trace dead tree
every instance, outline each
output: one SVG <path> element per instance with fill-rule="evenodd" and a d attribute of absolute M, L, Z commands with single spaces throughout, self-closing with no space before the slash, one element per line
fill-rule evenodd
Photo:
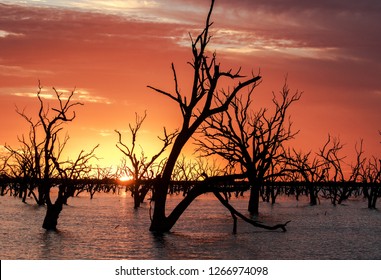
<path fill-rule="evenodd" d="M 359 167 L 360 161 L 355 165 L 358 167 L 353 167 L 353 172 L 349 179 L 345 179 L 344 168 L 344 157 L 340 155 L 343 145 L 338 138 L 331 137 L 329 134 L 327 140 L 317 153 L 313 153 L 310 150 L 308 153 L 298 152 L 294 149 L 290 153 L 288 162 L 294 174 L 294 181 L 303 182 L 305 183 L 307 191 L 306 193 L 309 197 L 311 206 L 316 205 L 319 198 L 319 192 L 321 191 L 324 197 L 330 199 L 333 205 L 339 204 L 350 196 L 351 192 L 350 184 L 344 184 L 344 182 L 352 182 L 357 175 L 355 175 L 355 169 Z M 328 184 L 328 191 L 327 193 L 326 186 Z"/>
<path fill-rule="evenodd" d="M 9 174 L 9 168 L 8 161 L 9 161 L 11 156 L 10 154 L 2 153 L 0 155 L 0 196 L 4 196 L 7 192 L 7 188 L 9 190 L 8 186 L 10 177 Z"/>
<path fill-rule="evenodd" d="M 291 104 L 299 100 L 302 95 L 298 92 L 291 94 L 286 82 L 278 96 L 274 92 L 272 101 L 274 106 L 273 113 L 268 109 L 263 108 L 256 112 L 252 107 L 253 100 L 252 93 L 253 88 L 247 95 L 237 96 L 233 99 L 228 110 L 212 116 L 206 120 L 201 130 L 203 137 L 198 140 L 198 149 L 203 155 L 208 156 L 218 155 L 225 159 L 233 166 L 238 164 L 244 174 L 246 174 L 251 187 L 248 210 L 252 215 L 257 215 L 259 211 L 259 204 L 260 190 L 265 181 L 272 181 L 283 175 L 287 166 L 285 157 L 284 144 L 295 136 L 297 132 L 292 132 L 291 127 L 292 123 L 287 116 L 287 111 Z"/>
<path fill-rule="evenodd" d="M 290 154 L 288 164 L 294 168 L 294 180 L 305 183 L 307 190 L 307 194 L 309 197 L 311 206 L 317 205 L 319 189 L 315 183 L 321 182 L 325 182 L 328 170 L 326 169 L 323 161 L 312 153 L 311 151 L 307 153 L 299 152 L 297 152 L 294 148 Z"/>
<path fill-rule="evenodd" d="M 192 47 L 193 61 L 189 63 L 193 69 L 193 82 L 189 94 L 182 94 L 178 83 L 177 74 L 174 64 L 172 64 L 172 69 L 174 80 L 174 91 L 170 92 L 149 86 L 154 91 L 167 97 L 178 105 L 182 116 L 182 125 L 175 139 L 162 173 L 162 177 L 154 184 L 155 196 L 154 210 L 151 219 L 150 230 L 156 232 L 165 232 L 170 231 L 179 218 L 196 197 L 208 191 L 209 190 L 201 185 L 193 187 L 176 207 L 172 211 L 168 216 L 166 213 L 166 205 L 167 195 L 174 168 L 183 148 L 199 127 L 209 118 L 214 115 L 228 110 L 229 105 L 238 93 L 244 90 L 252 91 L 260 80 L 260 76 L 252 74 L 250 78 L 246 78 L 240 74 L 240 70 L 233 72 L 232 70 L 224 71 L 216 59 L 216 53 L 208 54 L 206 49 L 211 37 L 208 32 L 211 26 L 211 16 L 215 0 L 212 0 L 204 29 L 195 39 L 191 35 Z M 219 84 L 225 79 L 235 81 L 235 85 L 227 91 L 219 88 Z"/>
<path fill-rule="evenodd" d="M 318 154 L 323 160 L 327 170 L 327 180 L 334 183 L 338 182 L 342 183 L 341 186 L 334 186 L 330 187 L 330 193 L 329 195 L 333 204 L 340 204 L 352 196 L 355 191 L 358 191 L 358 183 L 363 182 L 374 182 L 375 177 L 371 175 L 373 172 L 372 170 L 377 166 L 377 160 L 372 162 L 369 161 L 367 166 L 367 160 L 364 156 L 363 143 L 362 139 L 359 144 L 355 144 L 356 159 L 354 163 L 348 164 L 344 162 L 345 157 L 339 156 L 339 153 L 343 146 L 338 139 L 332 138 L 329 136 L 327 142 Z M 349 174 L 344 171 L 349 168 L 351 171 Z M 364 186 L 365 194 L 368 186 Z"/>
<path fill-rule="evenodd" d="M 43 139 L 39 139 L 38 131 L 41 127 L 40 121 L 33 122 L 32 118 L 27 116 L 24 111 L 21 111 L 16 107 L 16 113 L 29 123 L 29 131 L 27 136 L 23 135 L 17 137 L 20 146 L 16 148 L 6 144 L 4 147 L 9 152 L 10 156 L 7 162 L 9 175 L 14 178 L 18 178 L 20 181 L 19 191 L 18 195 L 25 204 L 27 195 L 29 196 L 33 196 L 38 205 L 43 205 L 45 204 L 43 192 L 38 191 L 37 195 L 35 194 L 35 190 L 38 186 L 37 182 L 42 178 L 43 163 L 42 158 L 42 151 Z"/>
<path fill-rule="evenodd" d="M 136 150 L 138 133 L 147 115 L 145 111 L 143 118 L 136 113 L 135 126 L 129 125 L 131 137 L 131 142 L 130 147 L 122 141 L 122 135 L 119 131 L 115 130 L 118 135 L 118 141 L 116 146 L 124 155 L 129 161 L 130 166 L 126 163 L 124 166 L 124 172 L 131 177 L 134 182 L 131 187 L 131 191 L 134 198 L 134 209 L 138 208 L 143 201 L 147 193 L 152 186 L 139 183 L 144 179 L 153 179 L 152 176 L 155 172 L 151 172 L 157 160 L 166 150 L 171 144 L 177 132 L 168 134 L 164 127 L 164 137 L 158 137 L 162 142 L 162 146 L 160 150 L 148 160 L 147 156 L 145 154 L 143 149 L 140 150 L 140 156 L 137 156 Z"/>
<path fill-rule="evenodd" d="M 375 157 L 371 157 L 362 167 L 361 173 L 362 181 L 367 185 L 363 187 L 364 194 L 368 201 L 368 209 L 376 209 L 376 204 L 377 200 L 381 195 L 381 160 Z"/>
<path fill-rule="evenodd" d="M 76 90 L 72 91 L 67 97 L 53 88 L 55 100 L 55 104 L 46 104 L 42 97 L 42 87 L 40 82 L 38 86 L 37 98 L 39 102 L 39 109 L 36 121 L 22 112 L 17 111 L 31 126 L 28 138 L 23 137 L 19 138 L 22 148 L 24 158 L 20 157 L 20 153 L 15 153 L 16 158 L 21 158 L 16 161 L 21 169 L 25 169 L 26 174 L 31 180 L 30 192 L 37 184 L 38 194 L 36 200 L 39 205 L 46 205 L 47 209 L 45 218 L 43 224 L 43 228 L 47 230 L 56 230 L 57 222 L 62 209 L 63 204 L 67 202 L 67 197 L 71 195 L 72 186 L 68 186 L 68 180 L 87 170 L 87 165 L 89 160 L 94 157 L 94 152 L 95 148 L 88 153 L 82 151 L 74 162 L 68 161 L 62 161 L 60 158 L 69 139 L 67 135 L 62 138 L 60 137 L 64 129 L 64 125 L 73 121 L 76 116 L 74 107 L 84 104 L 72 100 Z M 58 185 L 59 191 L 55 201 L 52 200 L 51 189 Z M 17 150 L 9 148 L 10 152 Z"/>
<path fill-rule="evenodd" d="M 319 157 L 322 164 L 322 170 L 326 171 L 323 178 L 321 175 L 316 177 L 325 181 L 336 182 L 342 182 L 346 181 L 343 168 L 343 163 L 344 157 L 341 157 L 339 154 L 343 147 L 343 146 L 338 138 L 333 138 L 328 134 L 328 139 L 324 145 L 319 151 L 317 155 Z M 349 186 L 345 183 L 341 190 L 338 186 L 331 186 L 329 196 L 333 205 L 339 204 L 348 198 L 350 194 Z"/>

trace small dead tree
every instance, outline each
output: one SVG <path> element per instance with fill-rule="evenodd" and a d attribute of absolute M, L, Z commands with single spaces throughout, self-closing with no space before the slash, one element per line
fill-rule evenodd
<path fill-rule="evenodd" d="M 334 138 L 329 135 L 322 148 L 315 154 L 310 151 L 308 153 L 298 152 L 294 149 L 290 153 L 288 163 L 293 170 L 295 176 L 294 180 L 300 182 L 304 182 L 307 189 L 306 195 L 308 195 L 310 200 L 310 205 L 313 206 L 317 204 L 319 197 L 319 192 L 322 191 L 324 196 L 331 199 L 332 204 L 340 203 L 348 197 L 348 185 L 344 184 L 341 190 L 336 183 L 343 183 L 346 181 L 343 166 L 345 157 L 340 157 L 340 151 L 342 150 L 343 146 L 338 138 Z M 327 194 L 324 188 L 325 185 L 329 185 L 329 191 Z"/>
<path fill-rule="evenodd" d="M 146 156 L 143 149 L 140 150 L 140 156 L 137 156 L 136 152 L 137 146 L 137 137 L 143 123 L 147 116 L 146 111 L 142 117 L 135 113 L 135 126 L 129 125 L 131 137 L 131 145 L 129 146 L 123 142 L 122 135 L 118 130 L 114 130 L 118 135 L 118 141 L 116 146 L 124 155 L 131 165 L 130 168 L 126 162 L 124 169 L 134 182 L 131 188 L 131 191 L 134 198 L 134 209 L 138 208 L 143 201 L 146 195 L 150 189 L 151 185 L 141 183 L 143 179 L 153 179 L 152 176 L 154 173 L 152 169 L 157 160 L 166 150 L 171 144 L 177 132 L 168 134 L 165 128 L 163 129 L 164 137 L 158 137 L 162 142 L 162 146 L 160 150 L 149 159 Z"/>
<path fill-rule="evenodd" d="M 361 168 L 361 173 L 362 181 L 367 185 L 363 187 L 364 192 L 364 196 L 368 199 L 368 209 L 376 209 L 376 203 L 378 198 L 381 197 L 381 160 L 375 157 L 371 157 Z"/>
<path fill-rule="evenodd" d="M 42 151 L 43 139 L 38 139 L 38 131 L 42 125 L 39 121 L 33 122 L 32 118 L 27 116 L 24 111 L 20 111 L 16 106 L 16 113 L 23 118 L 29 125 L 29 131 L 27 136 L 23 135 L 17 137 L 20 146 L 18 148 L 14 148 L 9 145 L 5 144 L 5 149 L 11 154 L 8 163 L 8 171 L 11 177 L 20 179 L 19 196 L 25 204 L 27 195 L 33 196 L 38 205 L 44 205 L 43 192 L 38 191 L 38 196 L 34 193 L 38 185 L 37 183 L 42 177 L 43 164 L 42 159 Z"/>
<path fill-rule="evenodd" d="M 9 167 L 8 162 L 10 159 L 11 155 L 0 151 L 0 196 L 4 196 L 7 192 L 7 188 L 9 190 L 7 187 L 9 183 L 10 175 Z"/>
<path fill-rule="evenodd" d="M 307 190 L 307 194 L 309 197 L 311 206 L 317 205 L 319 189 L 316 185 L 316 183 L 321 182 L 325 182 L 328 170 L 324 168 L 324 164 L 320 158 L 314 155 L 311 151 L 307 153 L 298 152 L 293 148 L 292 154 L 289 158 L 288 164 L 293 167 L 294 171 L 294 180 L 296 181 L 305 183 Z"/>
<path fill-rule="evenodd" d="M 324 145 L 319 151 L 317 155 L 319 157 L 322 164 L 321 168 L 319 167 L 321 171 L 320 172 L 324 172 L 324 176 L 321 175 L 317 177 L 322 180 L 332 182 L 345 182 L 345 175 L 343 170 L 344 158 L 339 155 L 340 151 L 342 150 L 343 146 L 338 138 L 333 138 L 328 134 L 328 139 Z M 350 193 L 348 189 L 348 185 L 345 184 L 341 190 L 337 185 L 335 185 L 330 187 L 330 192 L 329 196 L 333 205 L 340 204 L 341 202 L 349 197 Z"/>

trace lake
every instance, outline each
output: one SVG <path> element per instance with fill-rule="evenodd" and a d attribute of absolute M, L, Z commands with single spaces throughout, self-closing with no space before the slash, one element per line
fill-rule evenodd
<path fill-rule="evenodd" d="M 36 206 L 31 199 L 25 205 L 17 198 L 6 196 L 0 198 L 0 259 L 70 259 L 74 260 L 85 259 L 143 259 L 158 260 L 181 259 L 235 259 L 239 260 L 264 259 L 280 260 L 287 259 L 318 259 L 381 259 L 381 211 L 368 209 L 366 201 L 359 199 L 347 201 L 344 205 L 332 206 L 328 200 L 322 200 L 318 206 L 309 206 L 307 198 L 303 198 L 298 201 L 294 198 L 280 197 L 275 205 L 261 202 L 258 221 L 271 225 L 291 220 L 287 227 L 288 232 L 262 230 L 239 220 L 237 234 L 232 234 L 233 222 L 229 212 L 211 195 L 206 195 L 199 198 L 188 208 L 170 233 L 156 236 L 148 230 L 150 222 L 149 215 L 150 204 L 145 202 L 140 209 L 134 211 L 132 197 L 122 191 L 120 195 L 104 194 L 96 194 L 92 200 L 85 195 L 69 199 L 60 216 L 58 223 L 59 232 L 47 232 L 41 228 L 45 212 L 45 208 Z M 232 198 L 231 203 L 239 210 L 246 214 L 248 194 L 244 197 Z M 168 200 L 168 210 L 179 202 L 182 196 L 170 196 Z"/>

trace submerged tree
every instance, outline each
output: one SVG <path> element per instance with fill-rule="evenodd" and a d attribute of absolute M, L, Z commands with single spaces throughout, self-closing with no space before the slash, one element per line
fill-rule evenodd
<path fill-rule="evenodd" d="M 76 117 L 74 107 L 84 104 L 78 102 L 74 102 L 73 98 L 75 91 L 72 91 L 69 96 L 64 96 L 53 87 L 56 104 L 52 106 L 45 103 L 42 97 L 42 87 L 39 83 L 37 95 L 39 102 L 38 116 L 36 121 L 26 115 L 25 112 L 18 112 L 30 125 L 29 138 L 19 137 L 19 141 L 21 144 L 21 149 L 16 149 L 8 148 L 13 154 L 15 163 L 22 172 L 15 175 L 25 179 L 21 183 L 29 185 L 28 190 L 33 193 L 34 186 L 37 186 L 38 194 L 35 198 L 38 204 L 47 206 L 46 215 L 43 224 L 43 228 L 47 230 L 56 230 L 57 221 L 62 210 L 63 204 L 67 203 L 67 198 L 73 195 L 73 187 L 72 180 L 78 178 L 83 174 L 89 173 L 89 163 L 90 159 L 95 157 L 94 152 L 96 147 L 87 153 L 82 150 L 74 161 L 61 159 L 65 147 L 69 139 L 68 135 L 60 138 L 65 124 L 73 121 Z M 54 202 L 51 191 L 54 186 L 58 186 L 58 193 Z"/>
<path fill-rule="evenodd" d="M 363 183 L 367 183 L 367 186 L 363 188 L 364 190 L 364 195 L 368 201 L 368 209 L 376 209 L 376 203 L 378 198 L 381 197 L 381 160 L 375 157 L 371 157 L 373 158 L 368 159 L 366 163 L 362 166 L 361 175 Z"/>
<path fill-rule="evenodd" d="M 182 125 L 174 140 L 173 145 L 162 173 L 162 177 L 154 184 L 155 194 L 155 199 L 153 215 L 151 218 L 151 223 L 150 230 L 157 232 L 167 232 L 173 227 L 179 218 L 196 197 L 206 192 L 213 192 L 218 193 L 218 189 L 213 187 L 217 178 L 208 178 L 202 183 L 194 186 L 186 195 L 183 199 L 172 211 L 168 216 L 166 213 L 166 201 L 171 179 L 176 163 L 183 148 L 196 131 L 207 119 L 216 114 L 226 111 L 232 101 L 240 91 L 244 90 L 252 91 L 260 80 L 260 76 L 252 74 L 250 78 L 246 78 L 240 74 L 240 70 L 233 72 L 233 70 L 223 71 L 221 66 L 217 61 L 215 53 L 208 55 L 206 48 L 211 38 L 209 34 L 209 29 L 212 25 L 211 20 L 211 16 L 215 0 L 212 0 L 203 31 L 194 39 L 191 35 L 193 61 L 188 63 L 193 67 L 193 82 L 189 94 L 183 94 L 180 92 L 176 70 L 174 64 L 172 64 L 172 69 L 174 81 L 174 92 L 169 92 L 150 86 L 150 88 L 174 101 L 179 107 L 182 117 Z M 219 89 L 219 84 L 226 79 L 234 81 L 235 85 L 227 90 Z M 224 180 L 227 178 L 219 178 Z"/>
<path fill-rule="evenodd" d="M 19 147 L 14 148 L 6 144 L 4 148 L 10 152 L 10 159 L 7 163 L 8 167 L 8 172 L 11 177 L 16 178 L 20 181 L 18 184 L 18 196 L 23 199 L 21 201 L 26 202 L 27 195 L 33 196 L 38 205 L 45 205 L 44 194 L 40 187 L 37 183 L 42 177 L 43 164 L 42 159 L 42 152 L 43 140 L 38 138 L 38 130 L 41 126 L 41 121 L 33 122 L 32 118 L 27 116 L 24 111 L 20 111 L 17 107 L 16 112 L 25 120 L 29 123 L 29 131 L 27 136 L 23 135 L 18 137 Z M 36 188 L 38 188 L 38 194 L 34 193 Z"/>
<path fill-rule="evenodd" d="M 143 150 L 140 151 L 140 155 L 137 155 L 136 150 L 138 133 L 147 115 L 145 111 L 144 117 L 136 114 L 135 126 L 129 125 L 131 136 L 131 144 L 129 146 L 123 142 L 121 132 L 114 130 L 118 135 L 118 141 L 116 145 L 117 147 L 124 155 L 128 159 L 129 163 L 125 162 L 123 170 L 126 174 L 125 175 L 132 177 L 133 183 L 131 187 L 131 191 L 134 198 L 134 209 L 138 208 L 143 201 L 147 193 L 151 189 L 151 185 L 142 182 L 143 179 L 153 179 L 154 171 L 152 169 L 157 160 L 166 150 L 171 144 L 177 132 L 168 134 L 164 127 L 164 136 L 159 138 L 162 142 L 162 146 L 160 150 L 148 160 L 148 159 Z"/>
<path fill-rule="evenodd" d="M 199 139 L 198 143 L 199 149 L 204 155 L 209 156 L 218 155 L 225 159 L 232 165 L 238 164 L 243 173 L 246 174 L 251 187 L 248 207 L 248 211 L 252 214 L 257 215 L 259 211 L 259 204 L 260 190 L 264 182 L 272 181 L 283 175 L 287 167 L 284 144 L 297 134 L 291 131 L 291 122 L 287 116 L 287 111 L 292 103 L 300 99 L 301 94 L 297 92 L 291 95 L 286 82 L 278 96 L 274 92 L 272 101 L 274 106 L 273 112 L 263 108 L 255 113 L 252 107 L 252 90 L 246 95 L 236 96 L 232 101 L 228 110 L 212 116 L 206 120 L 202 128 L 203 137 Z"/>

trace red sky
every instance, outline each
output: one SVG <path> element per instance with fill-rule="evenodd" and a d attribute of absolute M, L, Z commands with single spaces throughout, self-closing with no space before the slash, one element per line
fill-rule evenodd
<path fill-rule="evenodd" d="M 15 105 L 34 117 L 38 103 L 35 95 L 39 79 L 48 94 L 53 86 L 60 90 L 77 90 L 77 98 L 86 104 L 77 109 L 77 119 L 67 127 L 70 138 L 69 147 L 73 154 L 100 144 L 97 154 L 104 159 L 98 161 L 101 166 L 118 165 L 121 155 L 116 148 L 117 136 L 113 130 L 127 131 L 129 123 L 134 123 L 135 113 L 143 114 L 146 109 L 148 115 L 140 137 L 141 145 L 149 152 L 154 151 L 164 125 L 170 130 L 180 127 L 180 113 L 171 100 L 150 90 L 147 84 L 166 90 L 173 90 L 173 80 L 170 65 L 174 63 L 178 72 L 182 92 L 186 93 L 188 89 L 191 56 L 189 32 L 196 36 L 203 26 L 209 3 L 204 0 L 163 0 L 141 1 L 136 0 L 118 1 L 84 0 L 77 1 L 47 0 L 43 1 L 0 1 L 0 145 L 9 144 L 17 147 L 17 136 L 28 132 L 27 124 L 15 113 Z M 291 113 L 295 131 L 301 129 L 295 142 L 296 148 L 306 151 L 321 148 L 329 133 L 347 144 L 348 157 L 353 152 L 355 143 L 363 139 L 367 154 L 379 156 L 381 136 L 377 133 L 381 128 L 381 5 L 378 0 L 353 1 L 249 0 L 217 0 L 213 15 L 212 40 L 208 48 L 217 52 L 217 58 L 223 69 L 238 69 L 241 65 L 243 74 L 260 71 L 264 81 L 257 89 L 256 106 L 268 106 L 272 96 L 271 92 L 280 90 L 287 74 L 290 89 L 304 92 L 302 99 L 293 106 Z"/>

